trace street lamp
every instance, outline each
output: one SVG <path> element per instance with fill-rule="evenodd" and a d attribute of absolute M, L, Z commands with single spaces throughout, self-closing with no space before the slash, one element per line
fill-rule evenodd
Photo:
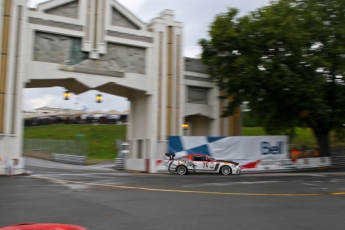
<path fill-rule="evenodd" d="M 183 122 L 182 127 L 184 131 L 182 132 L 184 132 L 184 136 L 187 136 L 187 131 L 189 127 L 189 124 L 188 123 L 184 123 Z"/>
<path fill-rule="evenodd" d="M 183 122 L 182 127 L 184 130 L 188 130 L 189 124 L 188 123 L 184 123 Z"/>
<path fill-rule="evenodd" d="M 64 99 L 67 100 L 69 100 L 70 96 L 70 91 L 65 91 L 64 95 Z"/>
<path fill-rule="evenodd" d="M 97 103 L 101 103 L 102 101 L 102 95 L 101 94 L 97 94 L 96 97 L 96 101 Z"/>

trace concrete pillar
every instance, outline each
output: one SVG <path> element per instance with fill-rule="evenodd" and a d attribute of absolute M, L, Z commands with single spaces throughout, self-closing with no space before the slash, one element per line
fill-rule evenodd
<path fill-rule="evenodd" d="M 25 28 L 26 20 L 26 0 L 1 0 L 0 5 L 0 45 L 1 52 L 0 63 L 0 159 L 0 174 L 4 174 L 4 162 L 15 159 L 14 164 L 16 164 L 18 168 L 23 167 L 22 152 L 23 132 L 21 108 L 22 89 L 23 61 L 22 59 L 24 55 L 23 50 L 23 28 Z M 22 170 L 17 170 L 13 173 L 22 173 Z"/>

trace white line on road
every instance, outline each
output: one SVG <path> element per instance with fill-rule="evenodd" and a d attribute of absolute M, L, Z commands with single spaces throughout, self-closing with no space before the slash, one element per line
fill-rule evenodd
<path fill-rule="evenodd" d="M 302 183 L 302 184 L 310 186 L 321 186 L 319 185 L 307 183 Z"/>

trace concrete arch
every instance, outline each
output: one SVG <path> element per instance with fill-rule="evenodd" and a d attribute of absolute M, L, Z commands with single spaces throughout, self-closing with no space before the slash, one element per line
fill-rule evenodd
<path fill-rule="evenodd" d="M 167 137 L 171 135 L 183 135 L 182 125 L 185 119 L 196 124 L 202 123 L 206 118 L 209 128 L 194 133 L 205 135 L 239 135 L 229 124 L 235 122 L 231 118 L 221 119 L 219 115 L 222 107 L 217 98 L 219 91 L 206 73 L 206 69 L 198 59 L 182 57 L 183 24 L 174 20 L 174 11 L 166 10 L 146 24 L 141 21 L 114 0 L 55 0 L 40 4 L 37 9 L 27 9 L 25 0 L 5 0 L 0 2 L 0 42 L 1 46 L 0 101 L 0 158 L 21 158 L 22 152 L 23 127 L 21 119 L 21 100 L 23 87 L 32 88 L 62 86 L 77 94 L 93 89 L 127 98 L 131 102 L 130 117 L 127 138 L 130 142 L 131 152 L 128 168 L 142 170 L 147 159 L 163 159 L 166 151 Z M 112 22 L 114 7 L 122 23 Z"/>

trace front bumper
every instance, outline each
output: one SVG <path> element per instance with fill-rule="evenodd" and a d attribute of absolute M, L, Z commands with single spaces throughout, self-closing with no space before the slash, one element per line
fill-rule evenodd
<path fill-rule="evenodd" d="M 241 167 L 236 167 L 236 171 L 235 169 L 234 174 L 241 174 Z"/>

